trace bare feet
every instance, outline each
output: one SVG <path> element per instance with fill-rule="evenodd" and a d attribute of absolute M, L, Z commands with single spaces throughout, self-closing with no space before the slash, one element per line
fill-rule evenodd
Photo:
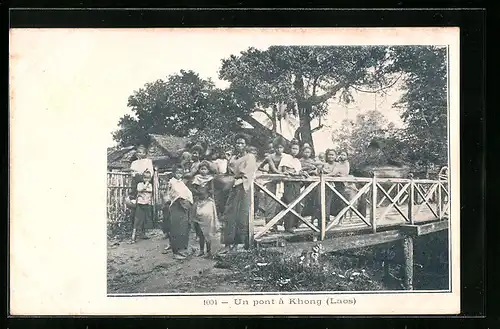
<path fill-rule="evenodd" d="M 174 254 L 173 258 L 177 260 L 182 260 L 186 259 L 186 257 L 180 254 Z"/>

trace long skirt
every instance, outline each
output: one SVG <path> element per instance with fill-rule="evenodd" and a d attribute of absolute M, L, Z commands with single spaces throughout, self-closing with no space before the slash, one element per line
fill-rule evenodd
<path fill-rule="evenodd" d="M 287 205 L 291 203 L 300 196 L 301 182 L 286 182 L 284 185 L 284 193 L 282 199 L 283 202 L 287 204 Z M 284 220 L 284 224 L 285 230 L 290 230 L 299 226 L 300 220 L 297 216 L 289 212 L 285 215 Z M 300 203 L 294 207 L 294 210 L 300 213 Z"/>
<path fill-rule="evenodd" d="M 278 206 L 277 202 L 271 197 L 264 192 L 263 193 L 259 202 L 259 207 L 265 219 L 266 224 L 275 216 L 277 212 Z M 265 186 L 271 193 L 276 194 L 277 188 L 277 183 L 275 182 L 270 182 L 265 185 Z"/>
<path fill-rule="evenodd" d="M 193 222 L 198 224 L 201 232 L 206 240 L 211 241 L 215 238 L 218 228 L 218 221 L 215 202 L 210 198 L 209 199 L 201 200 L 196 201 L 193 208 Z"/>
<path fill-rule="evenodd" d="M 181 199 L 177 199 L 169 208 L 168 222 L 167 226 L 169 231 L 169 235 L 170 245 L 174 253 L 184 250 L 188 248 L 189 236 L 189 222 L 191 206 L 187 201 Z"/>
<path fill-rule="evenodd" d="M 250 209 L 250 201 L 251 197 L 249 191 L 245 191 L 242 183 L 232 188 L 229 195 L 223 217 L 223 243 L 227 245 L 233 244 L 244 244 L 247 248 L 249 245 L 248 233 L 249 229 L 248 225 Z"/>
<path fill-rule="evenodd" d="M 137 204 L 135 209 L 134 224 L 134 229 L 138 232 L 142 234 L 144 234 L 146 229 L 151 229 L 153 226 L 153 212 L 152 207 L 151 205 Z"/>

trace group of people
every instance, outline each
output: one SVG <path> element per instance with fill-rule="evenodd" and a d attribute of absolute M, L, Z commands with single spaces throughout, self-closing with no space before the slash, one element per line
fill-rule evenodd
<path fill-rule="evenodd" d="M 350 170 L 346 152 L 340 152 L 338 156 L 332 148 L 314 158 L 312 147 L 307 144 L 301 145 L 295 139 L 288 143 L 280 137 L 270 142 L 262 160 L 258 160 L 258 149 L 249 145 L 249 139 L 244 135 L 238 135 L 235 139 L 234 149 L 222 150 L 206 155 L 202 146 L 196 145 L 188 152 L 184 152 L 173 169 L 166 192 L 163 197 L 163 229 L 171 244 L 163 251 L 167 253 L 171 250 L 175 259 L 183 260 L 191 253 L 188 248 L 190 228 L 194 228 L 199 241 L 199 256 L 211 256 L 214 238 L 221 232 L 221 241 L 224 246 L 220 253 L 224 253 L 243 245 L 244 249 L 249 249 L 249 235 L 248 220 L 251 202 L 250 185 L 257 172 L 307 177 L 313 175 L 348 176 Z M 134 172 L 132 195 L 136 200 L 132 243 L 138 238 L 147 238 L 144 231 L 152 225 L 152 188 L 151 177 L 155 169 L 151 160 L 144 156 L 146 148 L 140 147 L 137 153 L 138 159 L 132 163 L 131 168 Z M 300 181 L 291 181 L 279 182 L 275 180 L 270 180 L 264 185 L 286 204 L 293 202 L 300 194 L 304 184 Z M 268 223 L 282 207 L 268 196 L 262 193 L 255 200 L 256 210 L 264 216 Z M 319 203 L 319 189 L 305 199 L 302 205 L 297 205 L 294 210 L 304 215 L 311 215 L 313 220 L 321 218 Z M 293 231 L 301 223 L 295 214 L 288 213 L 283 220 L 286 231 Z M 328 215 L 335 200 L 333 193 L 326 192 Z M 348 187 L 340 183 L 339 189 L 341 193 Z M 272 230 L 278 230 L 276 224 Z"/>

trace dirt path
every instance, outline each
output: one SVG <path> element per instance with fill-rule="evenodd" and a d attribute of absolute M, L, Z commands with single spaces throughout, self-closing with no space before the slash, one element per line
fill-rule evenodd
<path fill-rule="evenodd" d="M 246 287 L 228 282 L 223 279 L 233 272 L 227 270 L 214 268 L 216 261 L 196 256 L 199 247 L 195 235 L 191 232 L 190 239 L 190 247 L 195 253 L 184 261 L 174 260 L 172 253 L 162 254 L 162 250 L 168 245 L 168 240 L 164 239 L 162 230 L 154 230 L 147 234 L 152 238 L 148 240 L 138 240 L 136 244 L 130 244 L 125 241 L 112 241 L 108 243 L 108 293 L 159 293 L 214 292 L 245 291 Z"/>

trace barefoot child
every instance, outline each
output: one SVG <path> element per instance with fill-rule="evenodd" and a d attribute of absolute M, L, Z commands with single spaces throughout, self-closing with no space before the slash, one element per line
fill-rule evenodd
<path fill-rule="evenodd" d="M 184 171 L 182 166 L 177 166 L 173 168 L 174 177 L 171 178 L 168 184 L 167 194 L 164 199 L 165 205 L 164 212 L 164 216 L 167 220 L 168 233 L 170 241 L 170 245 L 164 252 L 169 249 L 171 249 L 176 260 L 184 260 L 188 255 L 187 251 L 189 239 L 189 223 L 193 200 L 192 193 L 183 181 Z"/>
<path fill-rule="evenodd" d="M 145 230 L 152 227 L 152 218 L 153 214 L 152 205 L 152 194 L 153 190 L 151 181 L 152 173 L 147 169 L 142 173 L 143 181 L 137 184 L 137 204 L 135 209 L 134 224 L 131 242 L 135 244 L 137 234 L 139 234 L 139 238 L 146 239 Z"/>
<path fill-rule="evenodd" d="M 212 241 L 213 241 L 218 228 L 216 208 L 214 199 L 213 176 L 210 172 L 210 164 L 206 161 L 202 161 L 198 169 L 198 174 L 195 175 L 191 184 L 194 197 L 194 206 L 193 221 L 196 233 L 199 239 L 200 249 L 198 256 L 202 256 L 205 255 L 205 247 L 206 245 L 207 256 L 210 257 L 211 253 Z"/>

